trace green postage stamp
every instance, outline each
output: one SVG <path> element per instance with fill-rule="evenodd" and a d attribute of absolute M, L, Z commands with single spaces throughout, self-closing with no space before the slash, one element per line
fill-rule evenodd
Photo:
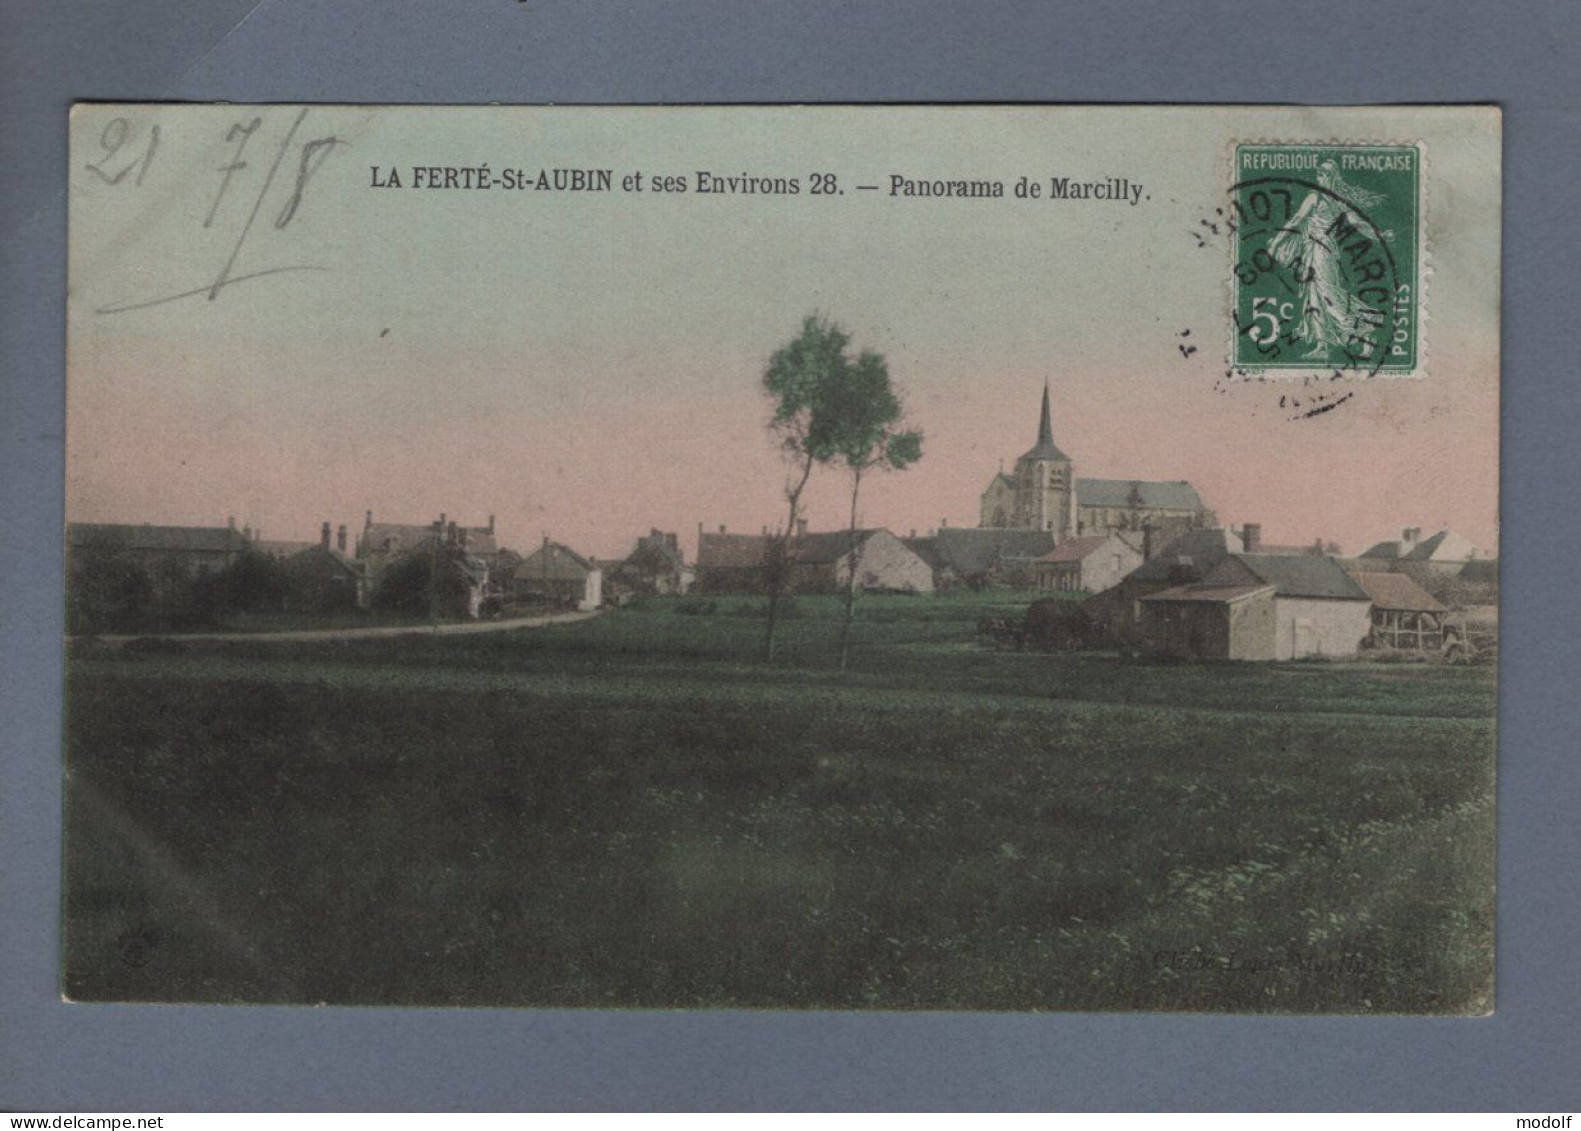
<path fill-rule="evenodd" d="M 1300 370 L 1338 376 L 1408 375 L 1417 373 L 1420 362 L 1420 147 L 1412 145 L 1238 144 L 1234 150 L 1235 169 L 1231 208 L 1236 222 L 1231 307 L 1233 327 L 1232 365 L 1245 372 Z"/>

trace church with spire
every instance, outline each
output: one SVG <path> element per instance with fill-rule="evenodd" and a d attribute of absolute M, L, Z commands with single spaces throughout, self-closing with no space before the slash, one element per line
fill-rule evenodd
<path fill-rule="evenodd" d="M 1058 542 L 1070 537 L 1104 535 L 1110 532 L 1150 532 L 1159 537 L 1158 546 L 1189 529 L 1212 526 L 1216 520 L 1191 484 L 1184 481 L 1156 481 L 1076 478 L 1074 461 L 1056 445 L 1053 434 L 1049 386 L 1045 383 L 1035 445 L 1017 460 L 1012 472 L 999 471 L 980 496 L 980 528 L 1040 530 L 1052 533 Z"/>

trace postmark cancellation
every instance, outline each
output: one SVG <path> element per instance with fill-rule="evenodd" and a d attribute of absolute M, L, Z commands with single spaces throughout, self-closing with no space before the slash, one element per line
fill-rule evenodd
<path fill-rule="evenodd" d="M 1423 371 L 1423 293 L 1421 201 L 1422 146 L 1418 145 L 1235 143 L 1230 208 L 1234 225 L 1229 302 L 1230 366 L 1238 374 L 1346 378 L 1421 376 Z"/>

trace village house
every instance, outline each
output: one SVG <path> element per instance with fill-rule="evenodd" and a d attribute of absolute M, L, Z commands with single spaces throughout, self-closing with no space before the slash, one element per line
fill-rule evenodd
<path fill-rule="evenodd" d="M 1371 601 L 1366 591 L 1332 558 L 1311 556 L 1229 554 L 1198 582 L 1167 589 L 1141 598 L 1140 644 L 1146 652 L 1210 659 L 1285 660 L 1316 656 L 1337 658 L 1355 655 L 1371 630 Z"/>
<path fill-rule="evenodd" d="M 1469 562 L 1484 560 L 1488 557 L 1468 539 L 1451 530 L 1443 529 L 1423 538 L 1421 527 L 1408 527 L 1403 530 L 1400 539 L 1378 542 L 1363 552 L 1359 558 L 1374 562 L 1399 562 L 1422 563 L 1438 573 L 1456 573 Z"/>
<path fill-rule="evenodd" d="M 886 528 L 856 530 L 854 540 L 851 531 L 803 534 L 793 542 L 793 591 L 805 593 L 845 592 L 854 572 L 857 587 L 864 591 L 911 593 L 931 593 L 934 588 L 933 569 Z"/>
<path fill-rule="evenodd" d="M 355 557 L 363 563 L 370 586 L 376 591 L 382 575 L 390 565 L 404 556 L 427 546 L 436 539 L 457 544 L 492 570 L 499 556 L 494 516 L 490 515 L 486 526 L 466 527 L 450 521 L 447 514 L 441 513 L 437 523 L 419 524 L 375 522 L 373 510 L 365 511 L 365 526 L 357 541 Z"/>
<path fill-rule="evenodd" d="M 1368 595 L 1372 603 L 1370 642 L 1375 646 L 1411 650 L 1438 650 L 1444 643 L 1444 617 L 1449 610 L 1405 573 L 1353 571 L 1349 574 Z"/>
<path fill-rule="evenodd" d="M 932 567 L 935 589 L 945 589 L 958 585 L 978 587 L 989 585 L 1028 588 L 1036 586 L 1036 562 L 1055 548 L 1057 537 L 1048 530 L 1005 528 L 962 528 L 942 526 L 931 535 L 906 539 L 904 544 Z"/>
<path fill-rule="evenodd" d="M 677 534 L 652 528 L 648 535 L 639 537 L 633 550 L 622 560 L 610 563 L 606 569 L 605 587 L 640 595 L 677 595 L 686 593 L 694 582 L 694 569 L 685 562 L 679 546 Z"/>
<path fill-rule="evenodd" d="M 288 610 L 318 613 L 331 613 L 368 607 L 370 594 L 364 564 L 347 554 L 348 531 L 345 525 L 339 525 L 332 545 L 330 522 L 324 521 L 321 527 L 320 541 L 283 559 L 280 565 L 286 581 L 286 606 Z"/>
<path fill-rule="evenodd" d="M 1143 562 L 1142 550 L 1118 532 L 1112 531 L 1104 534 L 1080 536 L 1063 540 L 1052 551 L 1035 560 L 1036 586 L 1041 590 L 1077 593 L 1098 593 L 1113 587 Z"/>
<path fill-rule="evenodd" d="M 233 563 L 250 545 L 250 530 L 238 530 L 232 517 L 224 527 L 195 527 L 142 524 L 67 523 L 67 548 L 69 557 L 80 562 L 92 556 L 110 557 L 141 570 L 157 595 L 174 585 L 218 573 Z"/>
<path fill-rule="evenodd" d="M 519 601 L 542 601 L 573 606 L 583 610 L 597 609 L 603 602 L 603 572 L 594 562 L 561 543 L 552 541 L 546 537 L 541 545 L 524 557 L 514 572 L 512 596 Z"/>
<path fill-rule="evenodd" d="M 694 591 L 701 593 L 734 594 L 761 594 L 767 589 L 765 564 L 772 544 L 766 527 L 760 535 L 732 533 L 722 524 L 716 532 L 707 531 L 699 524 Z"/>

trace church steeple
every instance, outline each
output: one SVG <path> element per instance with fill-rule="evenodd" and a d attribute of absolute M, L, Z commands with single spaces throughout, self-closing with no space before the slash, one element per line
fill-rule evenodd
<path fill-rule="evenodd" d="M 1042 400 L 1037 445 L 1020 458 L 1023 460 L 1069 461 L 1067 457 L 1055 445 L 1052 433 L 1049 384 L 1046 380 Z"/>

